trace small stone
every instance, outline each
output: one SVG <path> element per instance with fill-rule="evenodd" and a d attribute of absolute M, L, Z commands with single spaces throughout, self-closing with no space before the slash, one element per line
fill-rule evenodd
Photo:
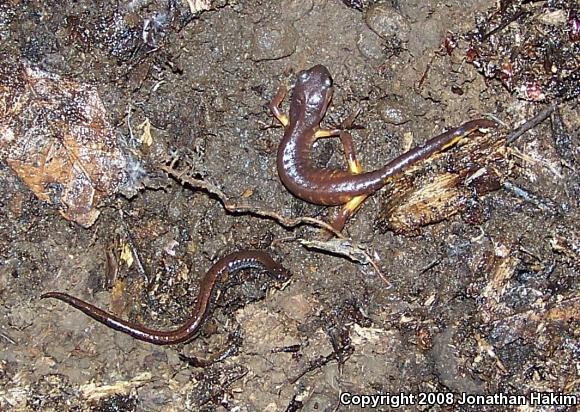
<path fill-rule="evenodd" d="M 357 47 L 360 53 L 366 58 L 373 61 L 378 64 L 382 63 L 384 59 L 384 46 L 380 37 L 371 30 L 365 27 L 364 26 L 359 35 L 357 42 Z"/>
<path fill-rule="evenodd" d="M 406 18 L 389 5 L 381 3 L 376 3 L 367 9 L 364 18 L 365 22 L 370 29 L 383 39 L 388 40 L 393 38 L 397 38 L 405 43 L 411 30 Z"/>
<path fill-rule="evenodd" d="M 277 21 L 272 21 L 257 29 L 254 33 L 251 52 L 252 60 L 256 62 L 270 60 L 277 60 L 292 55 L 296 49 L 297 37 L 296 29 L 290 24 L 282 24 Z"/>
<path fill-rule="evenodd" d="M 377 107 L 378 112 L 383 120 L 385 122 L 390 124 L 399 125 L 406 123 L 410 120 L 408 115 L 409 109 L 403 104 L 399 100 L 388 98 L 380 101 Z"/>
<path fill-rule="evenodd" d="M 434 50 L 439 48 L 445 36 L 448 23 L 447 20 L 442 20 L 434 16 L 433 18 L 413 24 L 408 39 L 407 44 L 409 52 L 413 55 L 419 56 L 424 54 L 430 50 Z"/>

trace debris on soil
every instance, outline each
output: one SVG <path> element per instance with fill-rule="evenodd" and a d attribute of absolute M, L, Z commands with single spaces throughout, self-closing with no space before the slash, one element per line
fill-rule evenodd
<path fill-rule="evenodd" d="M 567 259 L 570 264 L 576 268 L 576 270 L 580 270 L 580 240 L 578 232 L 570 231 L 562 228 L 558 231 L 564 233 L 555 233 L 550 240 L 550 244 L 554 251 L 563 255 Z"/>
<path fill-rule="evenodd" d="M 326 241 L 314 240 L 300 239 L 300 243 L 307 248 L 347 257 L 353 261 L 363 265 L 369 264 L 371 261 L 367 252 L 360 246 L 355 244 L 349 239 L 331 239 Z"/>
<path fill-rule="evenodd" d="M 570 0 L 443 1 L 308 0 L 304 1 L 170 0 L 43 2 L 13 1 L 0 2 L 0 125 L 22 139 L 31 128 L 69 157 L 62 135 L 76 125 L 97 136 L 87 123 L 53 118 L 80 93 L 88 103 L 96 86 L 115 135 L 128 137 L 100 150 L 126 151 L 147 165 L 150 182 L 134 198 L 115 197 L 115 208 L 105 206 L 89 231 L 60 217 L 22 185 L 6 161 L 0 162 L 0 400 L 0 410 L 186 411 L 259 410 L 349 410 L 340 394 L 435 394 L 456 401 L 461 395 L 485 395 L 484 411 L 507 410 L 507 405 L 491 404 L 496 397 L 548 393 L 561 397 L 543 405 L 521 404 L 514 408 L 562 411 L 575 408 L 561 396 L 578 398 L 580 225 L 579 121 L 573 77 L 578 63 L 578 11 Z M 301 201 L 286 191 L 276 175 L 276 149 L 283 132 L 270 126 L 272 118 L 266 107 L 283 78 L 316 64 L 326 65 L 334 76 L 334 97 L 322 127 L 333 127 L 355 109 L 362 109 L 352 133 L 361 163 L 371 171 L 445 128 L 488 114 L 507 127 L 469 140 L 393 178 L 387 187 L 366 201 L 344 232 L 327 244 L 313 240 L 324 229 L 326 208 Z M 280 291 L 266 296 L 264 274 L 242 273 L 220 291 L 213 314 L 197 338 L 187 344 L 159 348 L 105 327 L 62 305 L 49 306 L 37 298 L 46 290 L 66 290 L 135 322 L 168 328 L 189 318 L 199 287 L 199 270 L 227 253 L 240 248 L 273 248 L 294 276 Z M 339 139 L 322 139 L 312 152 L 318 167 L 345 167 Z M 547 102 L 537 103 L 533 91 L 520 88 L 536 80 Z M 436 396 L 424 408 L 437 410 L 476 406 L 440 405 Z M 123 191 L 123 181 L 108 177 L 109 193 Z M 50 118 L 28 119 L 45 104 Z M 110 196 L 95 190 L 94 210 Z M 501 78 L 504 62 L 513 64 L 511 77 Z M 471 44 L 478 53 L 470 65 L 465 56 Z M 4 160 L 9 146 L 3 131 L 0 151 Z M 98 113 L 95 107 L 80 107 L 71 113 Z M 31 77 L 21 65 L 6 61 L 24 62 L 38 77 Z M 375 266 L 375 271 L 349 259 L 361 259 Z M 209 2 L 211 12 L 190 9 Z M 19 106 L 21 117 L 3 114 Z M 56 207 L 66 207 L 57 195 L 51 195 Z"/>
<path fill-rule="evenodd" d="M 364 7 L 364 3 L 363 0 L 342 0 L 343 2 L 347 7 L 352 8 L 359 11 L 362 11 Z"/>
<path fill-rule="evenodd" d="M 111 397 L 131 394 L 136 388 L 137 388 L 152 380 L 152 374 L 149 372 L 143 372 L 129 380 L 121 380 L 113 382 L 110 384 L 101 386 L 91 382 L 80 387 L 80 391 L 85 399 L 92 402 L 110 398 Z"/>
<path fill-rule="evenodd" d="M 209 182 L 191 177 L 190 165 L 187 165 L 181 169 L 175 169 L 176 165 L 179 165 L 180 159 L 173 159 L 168 166 L 161 166 L 160 168 L 177 181 L 184 185 L 188 185 L 196 189 L 205 191 L 219 198 L 225 210 L 231 213 L 238 214 L 247 214 L 277 221 L 281 225 L 287 227 L 295 227 L 303 225 L 310 225 L 322 228 L 340 238 L 345 237 L 329 224 L 316 218 L 304 217 L 293 218 L 282 215 L 274 211 L 251 205 L 246 202 L 239 204 L 235 203 L 220 189 L 215 185 Z"/>
<path fill-rule="evenodd" d="M 409 35 L 411 30 L 408 19 L 404 16 L 395 8 L 386 3 L 381 2 L 370 5 L 363 13 L 363 17 L 366 24 L 371 31 L 381 39 L 381 47 L 386 55 L 391 57 L 399 54 L 403 50 L 403 45 L 409 41 Z M 373 42 L 368 38 L 363 41 L 359 40 L 359 47 L 362 51 L 369 48 L 369 44 Z M 373 54 L 372 53 L 362 53 L 366 54 Z M 367 33 L 365 37 L 369 37 Z"/>
<path fill-rule="evenodd" d="M 555 99 L 570 100 L 580 95 L 580 16 L 573 1 L 530 2 L 519 0 L 501 1 L 499 8 L 495 8 L 477 20 L 477 28 L 466 36 L 470 44 L 466 52 L 467 58 L 485 77 L 498 80 L 512 93 L 522 99 L 533 101 L 551 101 Z"/>
<path fill-rule="evenodd" d="M 187 410 L 197 410 L 204 405 L 211 403 L 216 403 L 228 404 L 226 400 L 217 400 L 221 397 L 223 397 L 228 388 L 247 375 L 248 371 L 245 367 L 238 365 L 231 367 L 225 367 L 219 364 L 213 366 L 204 370 L 195 376 L 193 382 L 188 385 L 189 393 L 186 402 Z"/>
<path fill-rule="evenodd" d="M 470 220 L 477 220 L 477 199 L 486 194 L 500 189 L 501 183 L 509 173 L 508 152 L 499 130 L 484 136 L 473 136 L 468 143 L 450 155 L 455 160 L 456 170 L 441 170 L 435 173 L 429 173 L 424 162 L 412 169 L 416 171 L 420 168 L 420 176 L 409 171 L 398 176 L 391 182 L 392 188 L 388 193 L 377 218 L 376 227 L 383 232 L 387 229 L 397 233 L 416 234 L 421 227 L 445 220 L 458 213 L 468 211 Z"/>
<path fill-rule="evenodd" d="M 186 0 L 190 8 L 190 12 L 193 14 L 203 11 L 210 10 L 211 8 L 211 4 L 212 2 L 208 0 Z"/>
<path fill-rule="evenodd" d="M 130 160 L 122 153 L 113 129 L 106 119 L 106 111 L 95 89 L 25 65 L 3 63 L 0 68 L 0 157 L 24 182 L 38 198 L 55 206 L 64 218 L 75 222 L 84 227 L 90 227 L 100 214 L 98 207 L 103 200 L 117 192 L 122 184 L 134 176 L 127 176 L 126 169 Z"/>

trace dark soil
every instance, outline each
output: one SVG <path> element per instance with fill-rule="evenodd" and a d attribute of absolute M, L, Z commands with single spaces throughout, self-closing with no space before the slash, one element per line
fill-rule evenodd
<path fill-rule="evenodd" d="M 580 263 L 578 76 L 578 6 L 571 2 L 499 2 L 508 8 L 495 10 L 495 1 L 412 1 L 380 3 L 331 0 L 281 1 L 215 1 L 208 10 L 192 14 L 186 1 L 77 2 L 10 0 L 0 4 L 0 55 L 12 64 L 24 64 L 97 88 L 122 147 L 148 176 L 131 176 L 135 196 L 110 196 L 95 224 L 86 229 L 64 219 L 54 206 L 38 199 L 4 162 L 0 169 L 0 410 L 170 411 L 174 410 L 329 411 L 340 408 L 339 393 L 370 394 L 440 392 L 445 396 L 404 410 L 472 410 L 457 403 L 461 395 L 526 395 L 541 392 L 578 396 L 580 313 L 578 278 Z M 328 221 L 335 210 L 306 203 L 292 196 L 278 180 L 275 164 L 276 149 L 282 133 L 266 106 L 282 82 L 292 83 L 298 71 L 322 63 L 333 74 L 335 91 L 325 125 L 337 124 L 360 107 L 353 134 L 361 163 L 368 171 L 449 128 L 490 113 L 504 124 L 489 139 L 495 151 L 472 161 L 494 178 L 485 191 L 461 182 L 461 198 L 451 205 L 452 212 L 409 228 L 392 224 L 392 196 L 402 187 L 426 184 L 442 173 L 457 173 L 468 180 L 470 145 L 451 149 L 368 199 L 343 231 L 355 246 L 364 247 L 391 286 L 369 265 L 358 264 L 343 256 L 304 248 L 299 241 L 319 239 L 320 228 L 307 225 L 291 228 L 250 213 L 229 214 L 216 196 L 188 185 L 162 171 L 170 164 L 220 188 L 232 202 L 294 218 L 307 215 Z M 44 291 L 65 291 L 136 322 L 166 330 L 182 323 L 191 311 L 202 275 L 220 256 L 242 248 L 267 249 L 294 274 L 289 284 L 267 290 L 261 276 L 225 292 L 199 337 L 187 344 L 159 348 L 113 331 L 60 302 L 38 299 Z M 509 7 L 524 7 L 526 15 L 504 25 L 538 37 L 542 23 L 562 28 L 553 65 L 566 58 L 565 73 L 536 83 L 550 88 L 542 99 L 535 92 L 531 98 L 510 79 L 481 69 L 511 45 L 498 30 L 491 39 L 476 34 L 504 23 L 497 13 L 515 13 Z M 322 166 L 345 166 L 338 139 L 328 139 L 317 145 L 315 156 Z M 556 105 L 546 120 L 508 145 L 504 137 L 550 104 Z M 146 118 L 151 123 L 152 146 L 137 142 Z M 128 267 L 120 251 L 129 249 L 141 259 Z M 224 360 L 199 366 L 194 361 L 215 359 L 228 349 L 233 353 Z M 473 410 L 505 410 L 507 406 L 488 404 Z M 543 410 L 570 410 L 567 406 L 549 405 Z M 514 44 L 519 63 L 526 58 Z M 481 52 L 474 58 L 468 54 L 475 46 Z"/>

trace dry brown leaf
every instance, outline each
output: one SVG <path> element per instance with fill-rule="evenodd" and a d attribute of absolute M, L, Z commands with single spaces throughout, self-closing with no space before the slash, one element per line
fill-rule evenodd
<path fill-rule="evenodd" d="M 2 63 L 0 67 L 0 157 L 40 199 L 56 206 L 63 217 L 86 227 L 91 226 L 100 214 L 97 208 L 101 200 L 116 192 L 124 179 L 127 160 L 120 148 L 112 128 L 106 119 L 106 111 L 95 89 L 25 65 Z"/>

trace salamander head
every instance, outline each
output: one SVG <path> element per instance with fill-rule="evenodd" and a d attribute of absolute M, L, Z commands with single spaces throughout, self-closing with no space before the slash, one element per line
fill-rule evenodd
<path fill-rule="evenodd" d="M 327 68 L 322 65 L 316 65 L 309 69 L 301 71 L 298 76 L 294 89 L 291 101 L 290 114 L 291 118 L 302 113 L 302 115 L 318 124 L 323 118 L 329 103 L 332 97 L 332 78 Z"/>

